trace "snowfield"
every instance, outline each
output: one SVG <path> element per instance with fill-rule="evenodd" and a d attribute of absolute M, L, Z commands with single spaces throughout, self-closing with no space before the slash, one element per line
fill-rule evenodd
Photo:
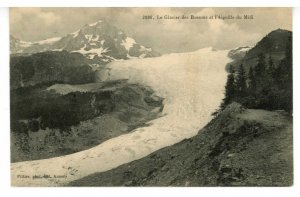
<path fill-rule="evenodd" d="M 170 54 L 155 58 L 135 59 L 113 62 L 100 72 L 99 79 L 103 81 L 107 80 L 126 79 L 131 83 L 139 83 L 143 85 L 149 86 L 155 91 L 157 95 L 165 98 L 164 103 L 163 116 L 150 122 L 151 126 L 138 128 L 131 133 L 122 135 L 111 139 L 93 148 L 73 154 L 49 159 L 14 163 L 11 164 L 12 186 L 57 186 L 64 185 L 74 180 L 84 177 L 93 173 L 106 171 L 128 162 L 142 158 L 155 151 L 164 147 L 169 146 L 182 140 L 193 136 L 212 119 L 211 115 L 218 107 L 223 97 L 224 87 L 227 75 L 225 69 L 225 65 L 231 60 L 227 57 L 228 51 L 215 51 L 210 48 L 206 48 L 194 52 L 184 53 Z M 28 178 L 21 178 L 22 175 L 30 177 Z M 34 174 L 41 178 L 33 178 Z M 54 176 L 62 176 L 55 179 Z"/>

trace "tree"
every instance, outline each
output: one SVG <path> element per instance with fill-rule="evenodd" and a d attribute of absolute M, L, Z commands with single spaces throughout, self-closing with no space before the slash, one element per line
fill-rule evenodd
<path fill-rule="evenodd" d="M 271 78 L 273 75 L 273 73 L 275 68 L 274 63 L 271 56 L 269 56 L 268 66 L 267 71 L 268 74 Z"/>
<path fill-rule="evenodd" d="M 254 74 L 253 68 L 251 67 L 250 67 L 248 75 L 248 79 L 249 83 L 248 84 L 248 91 L 250 95 L 255 95 L 256 91 L 256 80 Z"/>
<path fill-rule="evenodd" d="M 245 96 L 246 96 L 246 82 L 245 71 L 243 65 L 241 64 L 238 69 L 238 70 L 236 78 L 236 92 L 237 96 L 241 99 Z"/>
<path fill-rule="evenodd" d="M 234 100 L 235 96 L 235 82 L 233 66 L 231 64 L 229 67 L 229 73 L 227 78 L 227 82 L 225 88 L 225 96 L 220 107 L 222 111 L 229 103 L 230 103 Z"/>
<path fill-rule="evenodd" d="M 288 89 L 287 106 L 287 111 L 291 113 L 293 112 L 293 54 L 292 49 L 293 51 L 292 41 L 292 37 L 291 35 L 288 39 L 288 43 L 286 49 L 287 68 L 288 77 L 287 82 Z"/>
<path fill-rule="evenodd" d="M 265 82 L 266 69 L 265 56 L 263 54 L 259 54 L 261 55 L 258 55 L 258 62 L 256 66 L 254 68 L 255 76 L 257 85 L 260 86 Z"/>

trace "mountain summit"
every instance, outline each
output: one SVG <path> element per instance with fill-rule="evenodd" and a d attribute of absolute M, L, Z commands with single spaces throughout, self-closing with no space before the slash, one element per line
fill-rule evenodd
<path fill-rule="evenodd" d="M 105 20 L 100 20 L 94 23 L 85 25 L 80 29 L 74 32 L 62 37 L 52 38 L 36 42 L 28 42 L 22 41 L 11 36 L 10 45 L 11 54 L 20 53 L 29 53 L 29 54 L 47 51 L 60 51 L 65 50 L 73 53 L 77 52 L 82 54 L 89 59 L 93 59 L 101 61 L 104 63 L 106 63 L 116 59 L 124 59 L 139 58 L 152 57 L 159 56 L 159 53 L 150 48 L 144 46 L 139 44 L 132 38 L 127 36 L 123 31 L 112 25 Z"/>

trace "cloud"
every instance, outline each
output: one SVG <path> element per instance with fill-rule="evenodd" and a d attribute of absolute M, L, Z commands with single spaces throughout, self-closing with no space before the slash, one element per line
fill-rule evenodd
<path fill-rule="evenodd" d="M 262 35 L 258 32 L 248 32 L 241 29 L 236 20 L 230 22 L 220 19 L 207 20 L 203 19 L 187 20 L 174 20 L 170 19 L 160 20 L 142 20 L 142 15 L 165 16 L 165 15 L 172 16 L 192 15 L 197 16 L 213 16 L 216 14 L 220 14 L 220 12 L 214 8 L 190 9 L 159 8 L 137 9 L 134 8 L 129 10 L 125 10 L 119 16 L 123 17 L 116 20 L 120 25 L 125 24 L 123 28 L 131 27 L 134 26 L 133 36 L 137 35 L 137 37 L 145 43 L 145 38 L 149 45 L 163 51 L 190 51 L 205 47 L 213 47 L 219 49 L 230 49 L 239 46 L 252 45 L 261 39 Z M 129 33 L 132 29 L 128 29 Z"/>
<path fill-rule="evenodd" d="M 291 29 L 291 24 L 292 20 L 291 9 L 283 8 L 185 8 L 11 8 L 10 21 L 11 33 L 20 39 L 32 41 L 44 39 L 50 37 L 63 36 L 80 28 L 86 24 L 94 22 L 102 18 L 106 18 L 110 22 L 144 45 L 151 47 L 163 53 L 190 51 L 205 47 L 213 47 L 219 49 L 230 49 L 238 46 L 253 45 L 269 32 L 278 28 L 284 28 Z M 198 19 L 192 20 L 146 20 L 142 19 L 142 15 L 178 16 L 187 15 L 191 15 L 208 16 L 216 14 L 221 14 L 225 15 L 230 14 L 254 14 L 255 20 L 221 20 L 223 19 L 207 20 Z M 76 15 L 76 20 L 73 19 Z"/>
<path fill-rule="evenodd" d="M 10 19 L 12 24 L 17 24 L 21 22 L 22 20 L 26 19 L 30 20 L 31 23 L 42 27 L 45 26 L 50 26 L 58 22 L 60 22 L 61 19 L 60 16 L 56 15 L 52 12 L 48 11 L 45 11 L 40 8 L 12 8 L 10 11 Z"/>
<path fill-rule="evenodd" d="M 56 27 L 61 21 L 61 16 L 54 13 L 48 10 L 45 10 L 41 8 L 10 8 L 10 33 L 18 38 L 22 39 L 26 41 L 33 41 L 37 39 L 40 40 L 49 37 L 49 32 L 54 32 Z"/>
<path fill-rule="evenodd" d="M 207 21 L 207 29 L 206 27 L 204 31 L 198 33 L 197 37 L 201 40 L 205 42 L 208 46 L 210 45 L 214 47 L 223 48 L 232 48 L 232 46 L 238 46 L 242 43 L 245 45 L 251 45 L 252 43 L 256 43 L 261 37 L 260 33 L 255 33 L 247 32 L 241 29 L 240 28 L 236 23 L 226 23 L 225 20 L 219 19 L 210 19 L 208 20 Z M 197 16 L 213 16 L 217 14 L 215 10 L 211 8 L 204 8 L 204 9 L 194 14 Z"/>

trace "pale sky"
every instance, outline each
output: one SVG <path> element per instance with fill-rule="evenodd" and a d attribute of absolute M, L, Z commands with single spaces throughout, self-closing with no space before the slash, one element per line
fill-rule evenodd
<path fill-rule="evenodd" d="M 231 49 L 240 46 L 253 46 L 263 37 L 268 33 L 278 28 L 292 30 L 292 8 L 10 8 L 10 34 L 22 40 L 29 41 L 36 41 L 52 37 L 64 36 L 77 30 L 86 24 L 92 23 L 103 18 L 124 31 L 127 35 L 132 37 L 140 44 L 153 48 L 159 52 L 163 53 L 192 51 L 202 48 L 211 46 L 218 49 Z M 234 16 L 239 15 L 253 15 L 254 19 L 250 20 L 237 19 L 231 20 L 222 20 L 218 19 L 214 20 L 204 19 L 170 20 L 143 20 L 142 15 L 178 16 L 187 15 L 208 16 L 221 15 L 226 16 L 230 15 Z"/>

